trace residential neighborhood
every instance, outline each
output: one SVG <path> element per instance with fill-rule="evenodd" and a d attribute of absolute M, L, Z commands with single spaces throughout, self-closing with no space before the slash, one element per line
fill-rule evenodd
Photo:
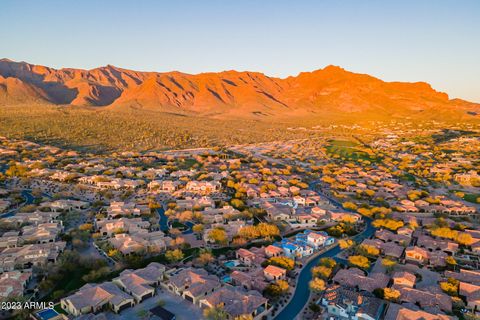
<path fill-rule="evenodd" d="M 349 127 L 348 131 L 363 133 L 361 142 L 354 136 L 264 143 L 178 152 L 131 152 L 96 155 L 42 145 L 33 142 L 0 138 L 1 157 L 0 162 L 0 298 L 5 301 L 53 301 L 54 308 L 29 310 L 32 318 L 39 319 L 346 319 L 478 319 L 480 304 L 480 230 L 479 225 L 480 181 L 478 177 L 480 136 L 450 135 L 444 138 L 434 122 L 428 130 L 396 123 L 376 126 L 375 132 L 365 133 L 361 127 Z M 19 311 L 11 310 L 6 316 L 22 316 Z M 432 135 L 438 140 L 433 146 Z"/>

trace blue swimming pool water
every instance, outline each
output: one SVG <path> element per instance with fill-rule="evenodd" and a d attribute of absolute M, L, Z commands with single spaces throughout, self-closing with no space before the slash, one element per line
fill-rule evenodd
<path fill-rule="evenodd" d="M 233 268 L 238 265 L 238 262 L 234 260 L 228 260 L 230 261 L 226 261 L 224 264 L 224 266 L 228 267 L 229 268 Z"/>
<path fill-rule="evenodd" d="M 37 314 L 42 320 L 46 320 L 51 319 L 59 315 L 58 312 L 53 309 L 46 309 L 41 311 L 40 310 Z"/>

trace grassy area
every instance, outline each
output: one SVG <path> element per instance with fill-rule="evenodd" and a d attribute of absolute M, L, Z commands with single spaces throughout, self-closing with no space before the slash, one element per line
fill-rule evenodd
<path fill-rule="evenodd" d="M 370 154 L 363 150 L 360 144 L 354 141 L 346 140 L 331 140 L 327 147 L 327 151 L 329 154 L 336 155 L 342 158 L 349 160 L 353 160 L 355 161 L 360 159 L 365 160 L 374 160 Z"/>
<path fill-rule="evenodd" d="M 466 201 L 473 203 L 480 203 L 476 200 L 480 198 L 480 194 L 465 194 L 463 198 Z"/>
<path fill-rule="evenodd" d="M 187 229 L 187 226 L 184 224 L 180 222 L 175 220 L 172 224 L 172 228 L 177 228 L 182 231 Z"/>

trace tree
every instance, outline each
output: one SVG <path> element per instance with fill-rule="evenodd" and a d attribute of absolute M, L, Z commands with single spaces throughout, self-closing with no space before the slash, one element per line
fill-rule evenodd
<path fill-rule="evenodd" d="M 336 264 L 337 264 L 335 260 L 333 258 L 325 257 L 320 259 L 318 265 L 324 266 L 331 269 L 335 268 Z"/>
<path fill-rule="evenodd" d="M 370 263 L 368 259 L 366 257 L 358 255 L 353 255 L 348 258 L 350 265 L 358 267 L 363 269 L 367 269 L 370 267 Z"/>
<path fill-rule="evenodd" d="M 243 314 L 245 315 L 240 315 L 234 318 L 234 320 L 253 320 L 253 316 L 249 314 Z"/>
<path fill-rule="evenodd" d="M 355 203 L 351 202 L 347 202 L 343 203 L 343 208 L 349 210 L 353 210 L 351 211 L 357 210 L 357 205 Z"/>
<path fill-rule="evenodd" d="M 267 265 L 274 265 L 283 268 L 287 270 L 292 270 L 294 269 L 295 261 L 292 259 L 284 256 L 280 256 L 278 257 L 272 257 L 267 260 L 264 264 Z"/>
<path fill-rule="evenodd" d="M 372 225 L 376 228 L 385 228 L 390 230 L 395 231 L 400 228 L 404 225 L 403 221 L 402 221 L 391 219 L 385 218 L 387 219 L 377 219 L 372 222 Z"/>
<path fill-rule="evenodd" d="M 371 210 L 370 210 L 366 208 L 359 208 L 358 207 L 357 212 L 360 214 L 364 216 L 371 217 L 372 215 L 372 214 Z"/>
<path fill-rule="evenodd" d="M 214 228 L 208 233 L 207 238 L 217 244 L 219 244 L 224 245 L 228 243 L 228 236 L 225 230 L 220 228 Z"/>
<path fill-rule="evenodd" d="M 121 256 L 121 252 L 120 254 L 119 250 L 115 249 L 110 249 L 108 252 L 108 256 L 113 258 Z"/>
<path fill-rule="evenodd" d="M 463 232 L 459 232 L 457 236 L 456 237 L 455 241 L 461 245 L 468 246 L 469 246 L 473 243 L 473 239 L 471 235 L 469 233 Z"/>
<path fill-rule="evenodd" d="M 453 267 L 457 265 L 457 263 L 454 257 L 450 256 L 447 256 L 445 259 L 446 264 L 451 267 Z"/>
<path fill-rule="evenodd" d="M 398 290 L 390 288 L 384 288 L 383 292 L 385 301 L 386 300 L 393 301 L 397 301 L 400 297 L 400 293 Z"/>
<path fill-rule="evenodd" d="M 325 289 L 326 288 L 325 281 L 319 278 L 314 277 L 309 283 L 309 286 L 312 291 L 318 293 L 323 292 Z"/>
<path fill-rule="evenodd" d="M 209 308 L 205 309 L 203 313 L 204 317 L 209 320 L 224 320 L 228 319 L 228 315 L 224 310 L 223 305 L 219 304 L 219 305 Z"/>
<path fill-rule="evenodd" d="M 284 280 L 277 280 L 277 281 L 268 285 L 265 290 L 266 294 L 272 297 L 275 297 L 283 295 L 288 292 L 289 286 L 288 282 Z"/>
<path fill-rule="evenodd" d="M 243 209 L 245 206 L 244 202 L 240 199 L 237 199 L 235 198 L 231 200 L 230 203 L 233 207 L 239 209 Z"/>
<path fill-rule="evenodd" d="M 457 296 L 458 294 L 459 285 L 459 281 L 453 278 L 448 278 L 446 282 L 440 282 L 440 288 L 446 293 L 451 296 Z"/>
<path fill-rule="evenodd" d="M 344 250 L 350 248 L 355 245 L 355 242 L 353 240 L 349 239 L 341 239 L 340 241 L 339 239 L 339 244 L 340 248 Z"/>
<path fill-rule="evenodd" d="M 327 279 L 331 276 L 332 272 L 332 269 L 329 268 L 324 266 L 317 266 L 312 268 L 312 273 L 314 277 L 316 277 L 321 278 L 326 280 Z"/>
<path fill-rule="evenodd" d="M 80 230 L 83 231 L 92 231 L 93 229 L 93 225 L 90 223 L 86 223 L 81 225 L 77 228 Z"/>
<path fill-rule="evenodd" d="M 167 250 L 165 254 L 165 257 L 169 262 L 174 263 L 179 261 L 183 259 L 184 257 L 184 256 L 183 252 L 179 249 L 174 249 L 176 250 Z"/>
<path fill-rule="evenodd" d="M 382 259 L 382 266 L 384 266 L 389 273 L 393 270 L 397 263 L 395 261 L 388 259 Z"/>
<path fill-rule="evenodd" d="M 247 239 L 268 238 L 277 236 L 281 233 L 280 232 L 277 226 L 272 224 L 266 223 L 259 223 L 258 225 L 246 226 L 240 229 L 238 235 Z"/>
<path fill-rule="evenodd" d="M 380 250 L 377 248 L 371 245 L 365 244 L 360 244 L 357 248 L 357 253 L 364 256 L 376 257 L 377 256 L 380 254 Z"/>
<path fill-rule="evenodd" d="M 316 313 L 320 311 L 321 310 L 320 306 L 319 306 L 315 303 L 311 303 L 309 304 L 309 308 L 312 312 Z"/>
<path fill-rule="evenodd" d="M 210 252 L 204 251 L 206 252 L 201 252 L 196 260 L 195 260 L 197 264 L 202 265 L 202 266 L 210 264 L 214 260 L 213 256 Z"/>
<path fill-rule="evenodd" d="M 465 304 L 461 298 L 457 297 L 452 297 L 452 306 L 454 310 L 460 310 L 464 308 L 465 308 Z"/>
<path fill-rule="evenodd" d="M 202 224 L 196 224 L 192 227 L 192 231 L 199 234 L 203 232 L 204 228 L 204 225 Z"/>

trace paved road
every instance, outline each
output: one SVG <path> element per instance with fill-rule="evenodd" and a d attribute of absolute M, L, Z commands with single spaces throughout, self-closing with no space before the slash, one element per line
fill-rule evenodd
<path fill-rule="evenodd" d="M 21 205 L 22 206 L 31 204 L 34 202 L 35 198 L 31 193 L 29 190 L 23 190 L 21 193 L 22 197 L 25 199 L 24 203 L 20 205 L 16 208 L 9 211 L 0 215 L 0 218 L 5 218 L 10 217 L 15 215 Z"/>
<path fill-rule="evenodd" d="M 301 270 L 295 290 L 294 294 L 288 305 L 273 319 L 278 320 L 291 320 L 296 318 L 302 310 L 309 299 L 310 293 L 309 283 L 312 279 L 311 269 L 315 266 L 321 258 L 328 257 L 334 258 L 339 262 L 344 262 L 344 260 L 336 258 L 335 256 L 342 251 L 339 246 L 336 246 L 313 259 Z M 364 239 L 372 236 L 376 229 L 371 224 L 371 220 L 366 218 L 365 217 L 366 227 L 364 231 L 354 237 L 355 242 L 360 242 Z"/>

